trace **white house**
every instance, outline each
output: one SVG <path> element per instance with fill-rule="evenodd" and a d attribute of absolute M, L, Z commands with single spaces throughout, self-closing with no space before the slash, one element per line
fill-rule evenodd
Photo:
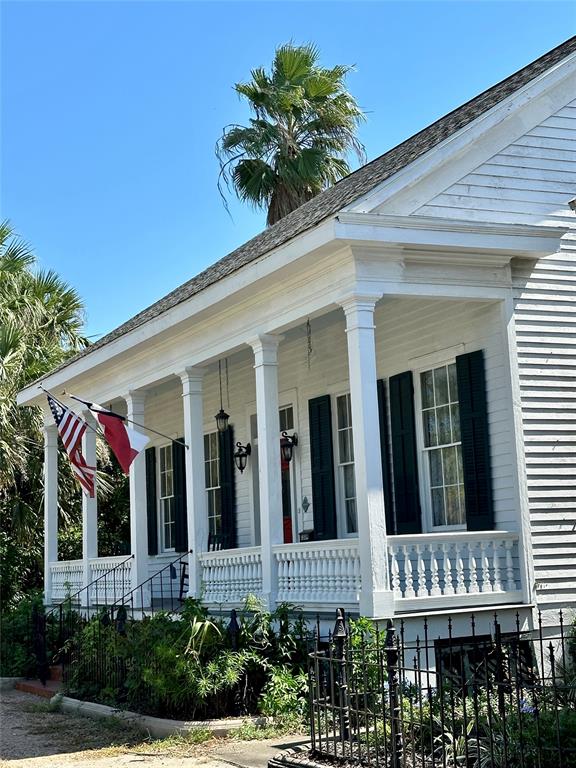
<path fill-rule="evenodd" d="M 571 39 L 336 184 L 91 346 L 42 380 L 55 394 L 67 390 L 126 413 L 132 419 L 185 442 L 186 448 L 159 437 L 133 464 L 130 477 L 132 559 L 124 566 L 125 588 L 138 586 L 177 556 L 189 557 L 189 592 L 213 607 L 233 608 L 252 592 L 271 606 L 285 600 L 315 612 L 340 606 L 373 617 L 466 611 L 528 614 L 535 603 L 543 609 L 576 604 L 576 218 L 569 205 L 576 196 L 576 38 Z M 64 583 L 80 589 L 122 558 L 97 558 L 96 501 L 83 498 L 84 552 L 82 561 L 57 562 L 57 434 L 46 411 L 45 442 L 45 585 L 47 602 L 64 597 Z M 46 404 L 36 382 L 19 393 L 20 405 Z M 234 467 L 235 443 L 252 446 L 243 474 Z M 215 418 L 222 405 L 231 418 L 229 430 L 218 433 Z M 296 435 L 291 462 L 281 459 L 281 441 Z M 89 461 L 95 450 L 93 433 L 86 433 L 85 453 Z M 155 597 L 143 589 L 143 603 Z"/>

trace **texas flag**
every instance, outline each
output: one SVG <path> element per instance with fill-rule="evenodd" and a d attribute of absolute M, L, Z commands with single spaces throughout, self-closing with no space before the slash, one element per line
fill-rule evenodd
<path fill-rule="evenodd" d="M 127 426 L 125 417 L 106 409 L 97 403 L 82 401 L 89 407 L 103 428 L 104 436 L 115 455 L 124 473 L 128 474 L 131 463 L 149 442 L 149 437 Z"/>

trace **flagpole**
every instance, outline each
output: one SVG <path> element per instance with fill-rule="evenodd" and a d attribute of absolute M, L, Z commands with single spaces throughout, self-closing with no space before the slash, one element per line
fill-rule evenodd
<path fill-rule="evenodd" d="M 109 414 L 140 428 L 169 440 L 173 443 L 177 443 L 184 446 L 187 450 L 189 447 L 188 445 L 165 434 L 157 430 L 135 421 L 121 414 L 114 412 L 110 409 L 106 409 Z M 90 403 L 64 390 L 62 394 L 67 396 L 85 405 L 90 409 Z M 92 411 L 92 413 L 97 413 L 97 411 Z"/>
<path fill-rule="evenodd" d="M 48 395 L 63 408 L 69 408 L 57 398 L 53 393 L 48 390 L 44 388 L 42 384 L 37 385 L 42 391 Z M 94 432 L 99 436 L 104 439 L 105 439 L 104 433 L 97 427 L 92 426 L 86 419 L 82 419 L 87 428 Z"/>

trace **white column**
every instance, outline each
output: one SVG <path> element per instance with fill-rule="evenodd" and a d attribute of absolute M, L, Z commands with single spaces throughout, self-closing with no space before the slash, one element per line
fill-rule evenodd
<path fill-rule="evenodd" d="M 187 367 L 180 375 L 183 387 L 184 435 L 185 442 L 188 447 L 185 454 L 186 490 L 188 538 L 189 549 L 193 551 L 189 555 L 189 587 L 188 596 L 200 598 L 202 585 L 201 581 L 202 575 L 199 558 L 201 552 L 206 551 L 208 540 L 208 520 L 204 464 L 203 407 L 203 384 L 204 368 Z"/>
<path fill-rule="evenodd" d="M 56 562 L 58 558 L 58 432 L 55 424 L 44 425 L 44 601 L 46 605 L 52 603 L 52 581 L 50 567 L 50 562 Z"/>
<path fill-rule="evenodd" d="M 272 550 L 272 546 L 283 542 L 281 487 L 280 439 L 278 388 L 278 370 L 277 355 L 280 336 L 262 335 L 250 343 L 254 351 L 258 436 L 258 455 L 262 566 L 263 598 L 268 608 L 273 609 L 276 600 L 277 584 L 277 575 Z"/>
<path fill-rule="evenodd" d="M 133 590 L 148 578 L 148 543 L 145 451 L 141 451 L 131 464 L 129 476 L 130 490 L 130 526 L 131 552 L 134 556 L 131 573 L 131 582 Z M 140 424 L 144 424 L 145 412 L 145 392 L 139 391 L 130 391 L 125 397 L 127 404 L 127 418 Z M 150 604 L 150 596 L 149 587 L 134 596 L 134 605 L 145 607 Z"/>
<path fill-rule="evenodd" d="M 97 504 L 96 491 L 93 499 L 89 497 L 82 489 L 82 547 L 83 569 L 83 587 L 87 586 L 91 580 L 90 559 L 96 558 L 98 553 L 97 532 Z M 96 423 L 90 411 L 84 410 L 82 416 L 88 425 L 83 437 L 82 446 L 83 455 L 88 466 L 96 466 L 96 432 L 94 431 Z M 81 595 L 81 605 L 89 605 L 89 600 L 88 590 L 84 590 Z M 97 482 L 95 478 L 95 489 Z"/>
<path fill-rule="evenodd" d="M 360 614 L 369 617 L 387 617 L 393 614 L 393 594 L 390 588 L 379 429 L 375 343 L 374 308 L 379 296 L 354 295 L 341 302 L 346 318 L 354 452 L 354 458 L 361 578 Z"/>

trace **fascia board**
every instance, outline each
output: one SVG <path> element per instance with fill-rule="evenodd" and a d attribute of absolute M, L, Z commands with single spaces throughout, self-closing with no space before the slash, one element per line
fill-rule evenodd
<path fill-rule="evenodd" d="M 518 136 L 512 137 L 510 141 L 529 130 L 559 108 L 558 104 L 550 104 L 549 92 L 557 88 L 564 88 L 572 97 L 576 86 L 569 80 L 576 74 L 576 52 L 575 52 L 515 92 L 464 127 L 387 179 L 375 188 L 346 208 L 349 212 L 366 212 L 374 209 L 414 186 L 465 154 L 476 150 L 480 145 L 480 138 L 496 127 L 506 130 L 520 109 L 527 104 L 533 106 L 540 99 L 543 114 L 535 114 L 534 124 L 527 125 L 523 119 L 519 121 L 517 130 Z M 478 164 L 494 154 L 499 148 L 492 144 L 485 148 L 486 158 L 478 160 Z M 455 174 L 465 175 L 465 171 L 458 169 Z M 440 187 L 450 182 L 439 182 Z"/>
<path fill-rule="evenodd" d="M 305 255 L 334 241 L 335 218 L 331 217 L 310 230 L 220 280 L 189 299 L 181 303 L 103 346 L 73 362 L 52 374 L 47 374 L 42 380 L 47 389 L 56 389 L 93 368 L 106 363 L 138 345 L 148 342 L 170 328 L 207 310 L 215 309 L 218 304 L 227 300 L 234 294 L 268 276 L 283 266 L 295 261 Z M 36 382 L 19 391 L 16 404 L 21 405 L 39 404 L 41 398 Z"/>

